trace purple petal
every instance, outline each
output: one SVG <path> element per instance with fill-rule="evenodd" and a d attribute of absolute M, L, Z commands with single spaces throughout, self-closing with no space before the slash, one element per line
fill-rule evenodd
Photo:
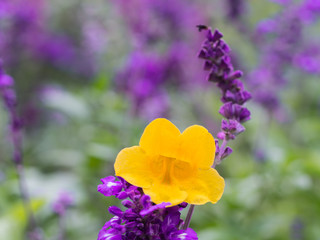
<path fill-rule="evenodd" d="M 153 206 L 148 209 L 145 209 L 140 212 L 140 215 L 143 216 L 147 215 L 151 213 L 156 210 L 166 208 L 164 207 L 168 206 L 172 204 L 168 202 L 163 202 L 165 203 L 161 203 Z"/>
<path fill-rule="evenodd" d="M 108 176 L 108 177 L 101 179 L 101 180 L 103 184 L 98 185 L 97 190 L 101 193 L 106 196 L 110 196 L 118 194 L 122 189 L 122 183 L 119 181 L 115 181 L 115 177 L 111 176 Z"/>

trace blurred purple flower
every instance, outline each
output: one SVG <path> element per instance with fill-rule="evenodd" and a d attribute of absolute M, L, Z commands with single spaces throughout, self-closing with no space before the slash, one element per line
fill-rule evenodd
<path fill-rule="evenodd" d="M 59 215 L 64 215 L 67 209 L 68 208 L 74 204 L 74 199 L 72 195 L 68 192 L 61 192 L 56 200 L 52 205 L 52 207 L 53 211 Z"/>
<path fill-rule="evenodd" d="M 121 90 L 124 91 L 132 102 L 134 114 L 141 114 L 144 110 L 146 108 L 145 104 L 149 102 L 153 99 L 158 99 L 157 107 L 161 116 L 166 110 L 166 104 L 162 104 L 161 99 L 164 99 L 160 97 L 163 93 L 161 90 L 163 88 L 164 74 L 163 64 L 162 60 L 157 56 L 153 54 L 147 54 L 136 52 L 134 52 L 130 57 L 123 71 L 118 73 L 116 77 L 116 83 Z"/>
<path fill-rule="evenodd" d="M 92 61 L 88 57 L 87 49 L 82 49 L 76 41 L 66 34 L 60 33 L 56 33 L 50 29 L 47 15 L 49 6 L 47 2 L 43 0 L 29 0 L 27 6 L 23 0 L 2 0 L 0 4 L 0 21 L 5 22 L 0 27 L 0 54 L 6 58 L 6 64 L 13 68 L 21 61 L 25 61 L 25 58 L 32 58 L 33 61 L 44 61 L 55 67 L 63 68 L 68 71 L 89 76 L 93 74 L 94 69 Z"/>
<path fill-rule="evenodd" d="M 198 8 L 195 4 L 179 0 L 177 1 L 162 0 L 148 1 L 142 0 L 124 1 L 120 0 L 114 2 L 126 21 L 129 27 L 130 38 L 133 49 L 124 68 L 120 70 L 116 77 L 116 82 L 127 95 L 132 102 L 132 108 L 134 113 L 149 119 L 157 117 L 164 117 L 168 112 L 168 103 L 169 98 L 166 89 L 170 86 L 180 89 L 186 90 L 190 89 L 195 85 L 203 85 L 198 79 L 203 74 L 199 64 L 194 57 L 194 50 L 200 43 L 200 39 L 193 31 L 195 25 L 204 20 Z M 156 103 L 156 106 L 152 106 L 151 102 Z M 135 9 L 135 11 L 130 11 L 130 9 Z M 165 102 L 161 102 L 163 98 Z M 143 114 L 147 112 L 147 116 Z"/>
<path fill-rule="evenodd" d="M 254 94 L 253 99 L 259 103 L 279 120 L 284 121 L 286 118 L 285 110 L 279 98 L 279 94 L 289 81 L 285 76 L 288 67 L 293 65 L 309 73 L 315 74 L 320 73 L 320 65 L 317 63 L 320 58 L 320 48 L 314 44 L 311 44 L 310 35 L 306 36 L 304 29 L 307 25 L 313 23 L 316 16 L 320 16 L 320 0 L 313 1 L 306 0 L 301 3 L 289 3 L 292 1 L 280 1 L 285 5 L 280 13 L 272 18 L 261 21 L 257 26 L 255 39 L 258 46 L 261 50 L 261 55 L 257 66 L 249 75 L 249 82 L 250 88 Z"/>
<path fill-rule="evenodd" d="M 294 56 L 293 61 L 294 65 L 299 68 L 305 71 L 306 72 L 313 74 L 320 74 L 320 45 L 311 43 L 308 45 Z"/>
<path fill-rule="evenodd" d="M 23 124 L 17 112 L 17 100 L 16 93 L 14 87 L 14 81 L 12 77 L 6 74 L 3 68 L 3 64 L 0 58 L 0 95 L 3 101 L 5 107 L 8 113 L 9 119 L 10 132 L 14 148 L 13 159 L 14 163 L 18 165 L 22 165 L 22 132 L 21 134 Z"/>
<path fill-rule="evenodd" d="M 245 6 L 245 0 L 227 0 L 226 2 L 228 11 L 227 15 L 231 20 L 235 20 L 239 19 L 244 12 Z"/>

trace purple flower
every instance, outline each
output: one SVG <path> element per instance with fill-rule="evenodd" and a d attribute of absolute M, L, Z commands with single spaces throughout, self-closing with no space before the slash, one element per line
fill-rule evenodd
<path fill-rule="evenodd" d="M 10 127 L 12 142 L 14 146 L 13 161 L 17 164 L 22 164 L 22 154 L 21 150 L 22 146 L 22 136 L 21 131 L 23 126 L 22 121 L 18 115 L 16 107 L 17 107 L 17 100 L 16 93 L 14 87 L 14 81 L 12 77 L 6 74 L 3 68 L 3 64 L 0 58 L 0 95 L 2 99 L 10 120 Z"/>
<path fill-rule="evenodd" d="M 305 0 L 300 3 L 294 3 L 291 1 L 276 0 L 284 5 L 280 13 L 271 18 L 262 21 L 257 25 L 255 42 L 261 51 L 260 59 L 255 69 L 249 75 L 248 81 L 250 88 L 254 94 L 253 99 L 264 107 L 267 111 L 271 113 L 279 120 L 285 119 L 284 114 L 285 110 L 280 100 L 280 94 L 282 90 L 290 81 L 286 76 L 291 76 L 286 74 L 288 67 L 295 66 L 309 73 L 316 74 L 320 74 L 320 65 L 318 64 L 320 57 L 318 44 L 312 44 L 312 37 L 310 34 L 306 35 L 305 30 L 307 26 L 315 22 L 316 19 L 319 19 L 320 7 L 320 0 Z"/>
<path fill-rule="evenodd" d="M 52 204 L 52 208 L 54 212 L 60 215 L 64 215 L 66 211 L 66 209 L 74 204 L 74 199 L 72 195 L 70 193 L 66 192 L 61 192 L 58 196 L 58 197 L 54 203 Z"/>
<path fill-rule="evenodd" d="M 299 52 L 294 56 L 293 61 L 294 65 L 308 73 L 313 74 L 320 74 L 320 47 L 317 45 L 319 44 L 311 43 Z"/>
<path fill-rule="evenodd" d="M 237 135 L 246 129 L 240 124 L 250 119 L 250 111 L 246 108 L 241 106 L 251 99 L 251 93 L 245 90 L 243 84 L 240 80 L 243 74 L 238 70 L 235 71 L 231 62 L 230 54 L 231 48 L 222 40 L 223 34 L 216 29 L 213 33 L 211 29 L 205 26 L 198 26 L 200 30 L 206 30 L 206 39 L 198 55 L 198 57 L 205 60 L 204 66 L 204 70 L 209 71 L 208 78 L 207 76 L 208 81 L 214 82 L 220 88 L 222 95 L 221 101 L 225 104 L 220 108 L 219 113 L 227 119 L 222 121 L 222 131 L 218 133 L 217 137 L 223 141 L 221 148 L 220 149 L 218 143 L 216 143 L 217 149 L 217 160 L 214 164 L 219 164 L 221 160 L 232 153 L 232 149 L 226 146 L 227 141 L 235 139 L 236 135 Z"/>
<path fill-rule="evenodd" d="M 232 20 L 234 20 L 239 19 L 244 12 L 245 5 L 245 1 L 243 0 L 227 0 L 228 17 Z"/>
<path fill-rule="evenodd" d="M 128 97 L 132 105 L 132 113 L 148 119 L 153 119 L 159 117 L 165 117 L 169 111 L 169 95 L 167 92 L 168 86 L 180 89 L 186 90 L 191 88 L 195 85 L 204 85 L 201 81 L 196 81 L 202 73 L 199 63 L 194 57 L 193 49 L 200 44 L 200 40 L 199 36 L 190 31 L 195 25 L 204 20 L 200 13 L 199 7 L 189 1 L 187 5 L 183 0 L 169 1 L 171 0 L 157 0 L 153 1 L 139 0 L 126 1 L 124 0 L 118 0 L 113 2 L 115 3 L 128 25 L 129 31 L 129 38 L 133 49 L 126 64 L 118 73 L 115 80 L 118 86 Z M 130 10 L 135 8 L 135 12 Z"/>
<path fill-rule="evenodd" d="M 97 190 L 101 193 L 106 196 L 110 196 L 118 194 L 122 189 L 122 185 L 121 182 L 117 181 L 115 181 L 115 177 L 111 176 L 108 176 L 108 177 L 101 179 L 101 180 L 103 184 L 98 185 Z"/>
<path fill-rule="evenodd" d="M 197 240 L 198 238 L 196 232 L 190 228 L 186 229 L 188 230 L 181 230 L 177 231 L 172 234 L 171 233 L 170 240 Z"/>
<path fill-rule="evenodd" d="M 32 62 L 41 62 L 41 66 L 45 62 L 55 67 L 62 68 L 70 72 L 80 73 L 81 75 L 92 76 L 95 69 L 93 58 L 89 53 L 89 49 L 86 49 L 75 40 L 70 36 L 66 34 L 53 32 L 50 28 L 51 24 L 46 20 L 50 19 L 45 15 L 48 12 L 46 8 L 50 7 L 47 1 L 43 0 L 28 0 L 27 6 L 23 0 L 1 0 L 0 7 L 0 22 L 6 23 L 0 25 L 0 52 L 5 57 L 7 66 L 14 68 L 21 61 L 32 60 Z"/>
<path fill-rule="evenodd" d="M 163 240 L 167 239 L 171 240 L 186 239 L 198 239 L 196 234 L 192 229 L 180 230 L 183 222 L 180 218 L 180 211 L 188 205 L 185 202 L 177 206 L 169 207 L 170 203 L 162 203 L 156 205 L 150 201 L 150 197 L 144 194 L 141 188 L 139 188 L 130 184 L 123 179 L 117 180 L 113 176 L 109 176 L 100 180 L 104 183 L 98 186 L 98 191 L 107 196 L 114 196 L 121 200 L 125 198 L 122 202 L 124 209 L 114 206 L 109 207 L 109 212 L 115 216 L 108 220 L 98 234 L 98 240 L 121 239 L 148 239 Z"/>

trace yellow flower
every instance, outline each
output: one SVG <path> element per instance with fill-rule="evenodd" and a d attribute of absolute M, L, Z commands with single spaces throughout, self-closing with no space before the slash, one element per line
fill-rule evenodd
<path fill-rule="evenodd" d="M 143 189 L 144 193 L 150 196 L 152 201 L 157 204 L 164 202 L 170 202 L 173 206 L 183 202 L 191 204 L 200 205 L 208 202 L 215 203 L 220 199 L 223 193 L 225 184 L 224 180 L 212 166 L 215 154 L 215 142 L 213 137 L 204 127 L 197 125 L 190 126 L 181 134 L 178 128 L 167 119 L 159 118 L 151 122 L 146 128 L 140 140 L 139 146 L 135 146 L 128 148 L 124 148 L 118 155 L 114 166 L 116 175 L 121 177 L 130 183 Z"/>

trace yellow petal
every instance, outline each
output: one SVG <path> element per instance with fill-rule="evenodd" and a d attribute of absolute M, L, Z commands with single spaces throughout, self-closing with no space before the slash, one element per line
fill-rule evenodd
<path fill-rule="evenodd" d="M 175 157 L 176 155 L 178 144 L 178 139 L 181 134 L 178 128 L 168 120 L 163 118 L 158 118 L 153 121 L 148 125 L 144 131 L 140 140 L 140 145 L 143 150 L 148 154 L 153 155 L 160 155 L 168 157 Z"/>
<path fill-rule="evenodd" d="M 161 184 L 160 182 L 156 182 L 150 187 L 152 188 L 145 188 L 143 189 L 144 193 L 150 196 L 151 197 L 151 201 L 157 204 L 159 204 L 163 202 L 170 202 L 172 207 L 173 206 L 179 204 L 185 201 L 187 194 L 185 191 L 181 191 L 177 185 L 173 184 L 172 185 L 166 184 Z"/>
<path fill-rule="evenodd" d="M 138 146 L 134 146 L 129 148 L 125 148 L 121 150 L 117 157 L 114 165 L 115 171 L 116 176 L 120 176 L 133 185 L 140 187 L 150 187 L 152 183 L 152 172 L 150 172 L 150 165 L 149 158 L 142 149 Z"/>
<path fill-rule="evenodd" d="M 207 169 L 211 167 L 213 163 L 215 155 L 215 149 L 216 151 L 215 142 L 213 136 L 208 132 L 206 128 L 198 125 L 194 125 L 189 127 L 181 134 L 180 139 L 180 147 L 177 158 L 181 160 L 189 162 L 193 165 L 195 165 L 199 168 Z"/>
<path fill-rule="evenodd" d="M 208 202 L 215 203 L 220 199 L 223 193 L 225 185 L 224 180 L 218 173 L 215 169 L 210 168 L 206 170 L 199 170 L 196 177 L 187 181 L 180 182 L 180 189 L 187 192 L 188 196 L 185 201 L 190 204 L 200 205 L 204 204 Z"/>

